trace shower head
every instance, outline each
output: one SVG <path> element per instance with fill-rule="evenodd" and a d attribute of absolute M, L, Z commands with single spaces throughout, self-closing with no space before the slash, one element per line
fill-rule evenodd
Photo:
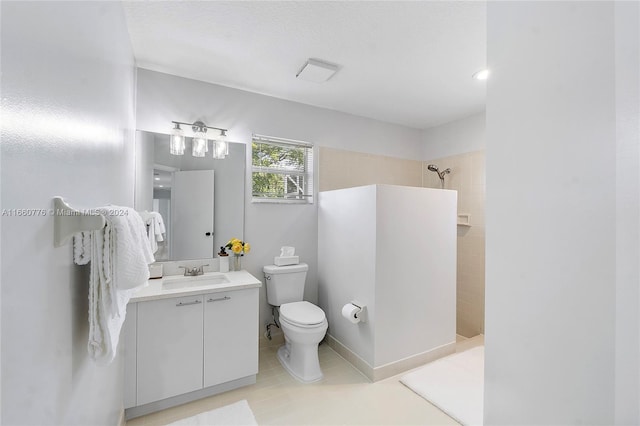
<path fill-rule="evenodd" d="M 436 173 L 440 179 L 442 188 L 444 189 L 444 177 L 445 175 L 450 173 L 452 169 L 448 168 L 442 171 L 439 171 L 439 168 L 435 165 L 430 163 L 427 167 L 428 170 Z"/>

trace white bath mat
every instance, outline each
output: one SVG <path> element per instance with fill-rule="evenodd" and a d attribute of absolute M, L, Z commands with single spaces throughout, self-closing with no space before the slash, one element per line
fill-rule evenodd
<path fill-rule="evenodd" d="M 229 405 L 191 417 L 171 423 L 167 426 L 242 426 L 247 425 L 258 426 L 253 413 L 246 400 L 242 400 L 233 404 Z"/>
<path fill-rule="evenodd" d="M 484 355 L 484 346 L 479 346 L 435 361 L 401 378 L 402 383 L 459 422 L 464 425 L 482 425 L 483 421 Z"/>

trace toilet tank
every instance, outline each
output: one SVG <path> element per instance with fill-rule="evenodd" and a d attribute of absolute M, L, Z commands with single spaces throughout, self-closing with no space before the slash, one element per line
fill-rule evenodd
<path fill-rule="evenodd" d="M 301 263 L 296 265 L 280 266 L 272 265 L 264 266 L 263 271 L 265 275 L 265 280 L 267 292 L 267 300 L 270 305 L 277 306 L 287 303 L 302 301 L 303 297 L 306 276 L 308 269 L 308 264 Z"/>

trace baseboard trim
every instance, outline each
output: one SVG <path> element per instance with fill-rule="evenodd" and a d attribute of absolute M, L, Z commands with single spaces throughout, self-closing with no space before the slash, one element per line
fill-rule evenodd
<path fill-rule="evenodd" d="M 342 357 L 350 363 L 371 381 L 374 381 L 374 370 L 366 361 L 361 358 L 338 340 L 330 334 L 326 334 L 326 340 L 329 346 Z"/>
<path fill-rule="evenodd" d="M 374 368 L 374 381 L 378 381 L 386 378 L 391 377 L 436 360 L 445 356 L 455 353 L 456 342 L 454 341 L 432 349 L 403 359 Z"/>
<path fill-rule="evenodd" d="M 128 420 L 179 405 L 199 399 L 204 398 L 252 384 L 256 384 L 256 375 L 252 375 L 246 377 L 195 391 L 158 401 L 153 402 L 139 406 L 128 408 L 124 411 L 126 420 Z"/>
<path fill-rule="evenodd" d="M 126 426 L 125 410 L 123 406 L 121 409 L 120 416 L 118 424 L 118 426 Z"/>
<path fill-rule="evenodd" d="M 396 361 L 377 367 L 371 367 L 368 363 L 331 335 L 327 335 L 327 341 L 330 347 L 349 362 L 372 382 L 376 382 L 412 369 L 435 360 L 451 354 L 455 352 L 456 342 L 454 341 L 421 353 Z"/>

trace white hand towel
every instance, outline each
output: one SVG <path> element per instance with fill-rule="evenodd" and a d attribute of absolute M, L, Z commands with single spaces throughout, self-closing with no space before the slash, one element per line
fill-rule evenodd
<path fill-rule="evenodd" d="M 159 242 L 164 241 L 163 233 L 165 235 L 166 230 L 163 219 L 160 213 L 156 212 L 151 212 L 153 224 L 154 232 L 156 241 Z"/>
<path fill-rule="evenodd" d="M 151 220 L 147 225 L 148 227 L 148 231 L 147 235 L 151 252 L 155 254 L 157 252 L 158 248 L 157 240 L 155 236 L 156 234 L 156 225 L 155 221 Z"/>
<path fill-rule="evenodd" d="M 109 246 L 109 241 L 112 233 L 108 229 L 106 233 L 95 231 L 92 236 L 93 250 L 96 255 L 91 263 L 91 272 L 89 298 L 89 332 L 88 351 L 92 359 L 101 364 L 110 364 L 116 356 L 120 332 L 126 316 L 126 306 L 131 296 L 135 290 L 116 290 L 113 280 L 106 280 L 104 264 L 113 265 L 109 258 L 113 259 L 113 252 L 109 253 L 110 249 L 104 250 L 105 246 Z"/>
<path fill-rule="evenodd" d="M 147 227 L 147 234 L 150 246 L 151 253 L 155 253 L 159 250 L 158 242 L 164 241 L 164 236 L 162 235 L 166 233 L 164 222 L 160 213 L 156 212 L 149 212 L 145 211 L 140 214 L 144 222 Z"/>

